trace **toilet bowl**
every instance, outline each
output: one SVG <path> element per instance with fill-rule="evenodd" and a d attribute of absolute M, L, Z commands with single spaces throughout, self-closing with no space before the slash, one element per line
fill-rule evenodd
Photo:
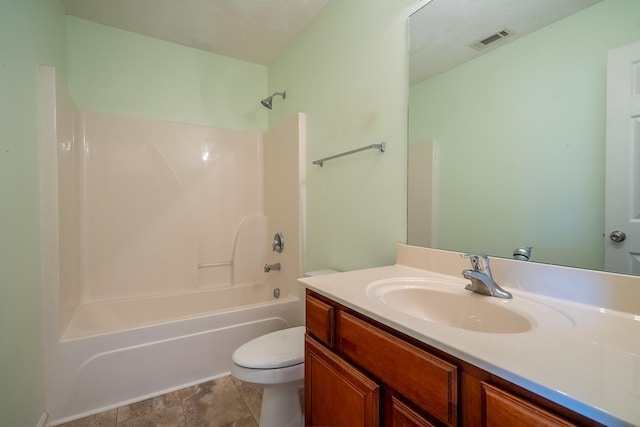
<path fill-rule="evenodd" d="M 259 427 L 303 427 L 303 416 L 301 399 L 304 382 L 304 342 L 305 326 L 299 326 L 270 333 L 254 339 L 237 348 L 232 355 L 232 365 L 231 372 L 232 376 L 244 382 L 255 384 L 263 387 L 263 393 Z"/>

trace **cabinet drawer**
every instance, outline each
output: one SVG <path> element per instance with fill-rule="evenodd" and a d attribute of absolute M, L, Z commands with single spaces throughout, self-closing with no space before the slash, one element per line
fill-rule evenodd
<path fill-rule="evenodd" d="M 532 403 L 522 399 L 505 391 L 483 382 L 482 387 L 483 413 L 483 425 L 487 426 L 498 427 L 503 426 L 508 427 L 516 425 L 525 427 L 554 426 L 574 426 L 576 425 Z"/>
<path fill-rule="evenodd" d="M 359 319 L 343 311 L 339 311 L 339 347 L 344 355 L 355 361 L 362 367 L 419 406 L 441 422 L 452 426 L 457 424 L 458 414 L 458 371 L 457 367 L 432 355 L 385 332 L 379 330 Z"/>
<path fill-rule="evenodd" d="M 334 345 L 334 330 L 335 308 L 332 306 L 323 302 L 309 294 L 306 294 L 306 327 L 307 333 L 313 336 L 320 341 L 331 347 Z"/>

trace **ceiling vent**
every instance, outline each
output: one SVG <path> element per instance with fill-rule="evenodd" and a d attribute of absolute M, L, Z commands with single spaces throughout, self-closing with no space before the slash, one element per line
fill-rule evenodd
<path fill-rule="evenodd" d="M 510 36 L 514 34 L 514 32 L 510 30 L 505 28 L 480 40 L 476 42 L 471 44 L 470 46 L 477 50 L 481 50 L 494 43 L 505 38 Z"/>

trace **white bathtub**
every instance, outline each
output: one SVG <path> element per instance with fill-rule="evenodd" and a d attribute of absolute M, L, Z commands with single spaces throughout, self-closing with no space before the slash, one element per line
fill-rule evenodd
<path fill-rule="evenodd" d="M 265 285 L 250 285 L 214 290 L 116 301 L 82 306 L 77 311 L 58 346 L 55 360 L 56 392 L 47 405 L 52 426 L 58 424 L 229 374 L 232 353 L 240 344 L 263 334 L 302 323 L 302 303 L 297 296 L 285 296 L 275 299 L 272 294 L 273 290 Z"/>

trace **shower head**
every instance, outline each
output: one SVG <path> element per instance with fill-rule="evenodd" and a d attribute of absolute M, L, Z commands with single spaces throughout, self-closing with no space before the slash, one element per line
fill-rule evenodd
<path fill-rule="evenodd" d="M 270 110 L 272 109 L 272 104 L 273 96 L 271 96 L 262 100 L 261 99 L 261 104 L 265 107 Z"/>
<path fill-rule="evenodd" d="M 262 105 L 270 110 L 272 109 L 272 104 L 274 96 L 278 95 L 282 96 L 283 99 L 286 99 L 286 91 L 282 92 L 276 92 L 270 96 L 260 101 Z"/>

